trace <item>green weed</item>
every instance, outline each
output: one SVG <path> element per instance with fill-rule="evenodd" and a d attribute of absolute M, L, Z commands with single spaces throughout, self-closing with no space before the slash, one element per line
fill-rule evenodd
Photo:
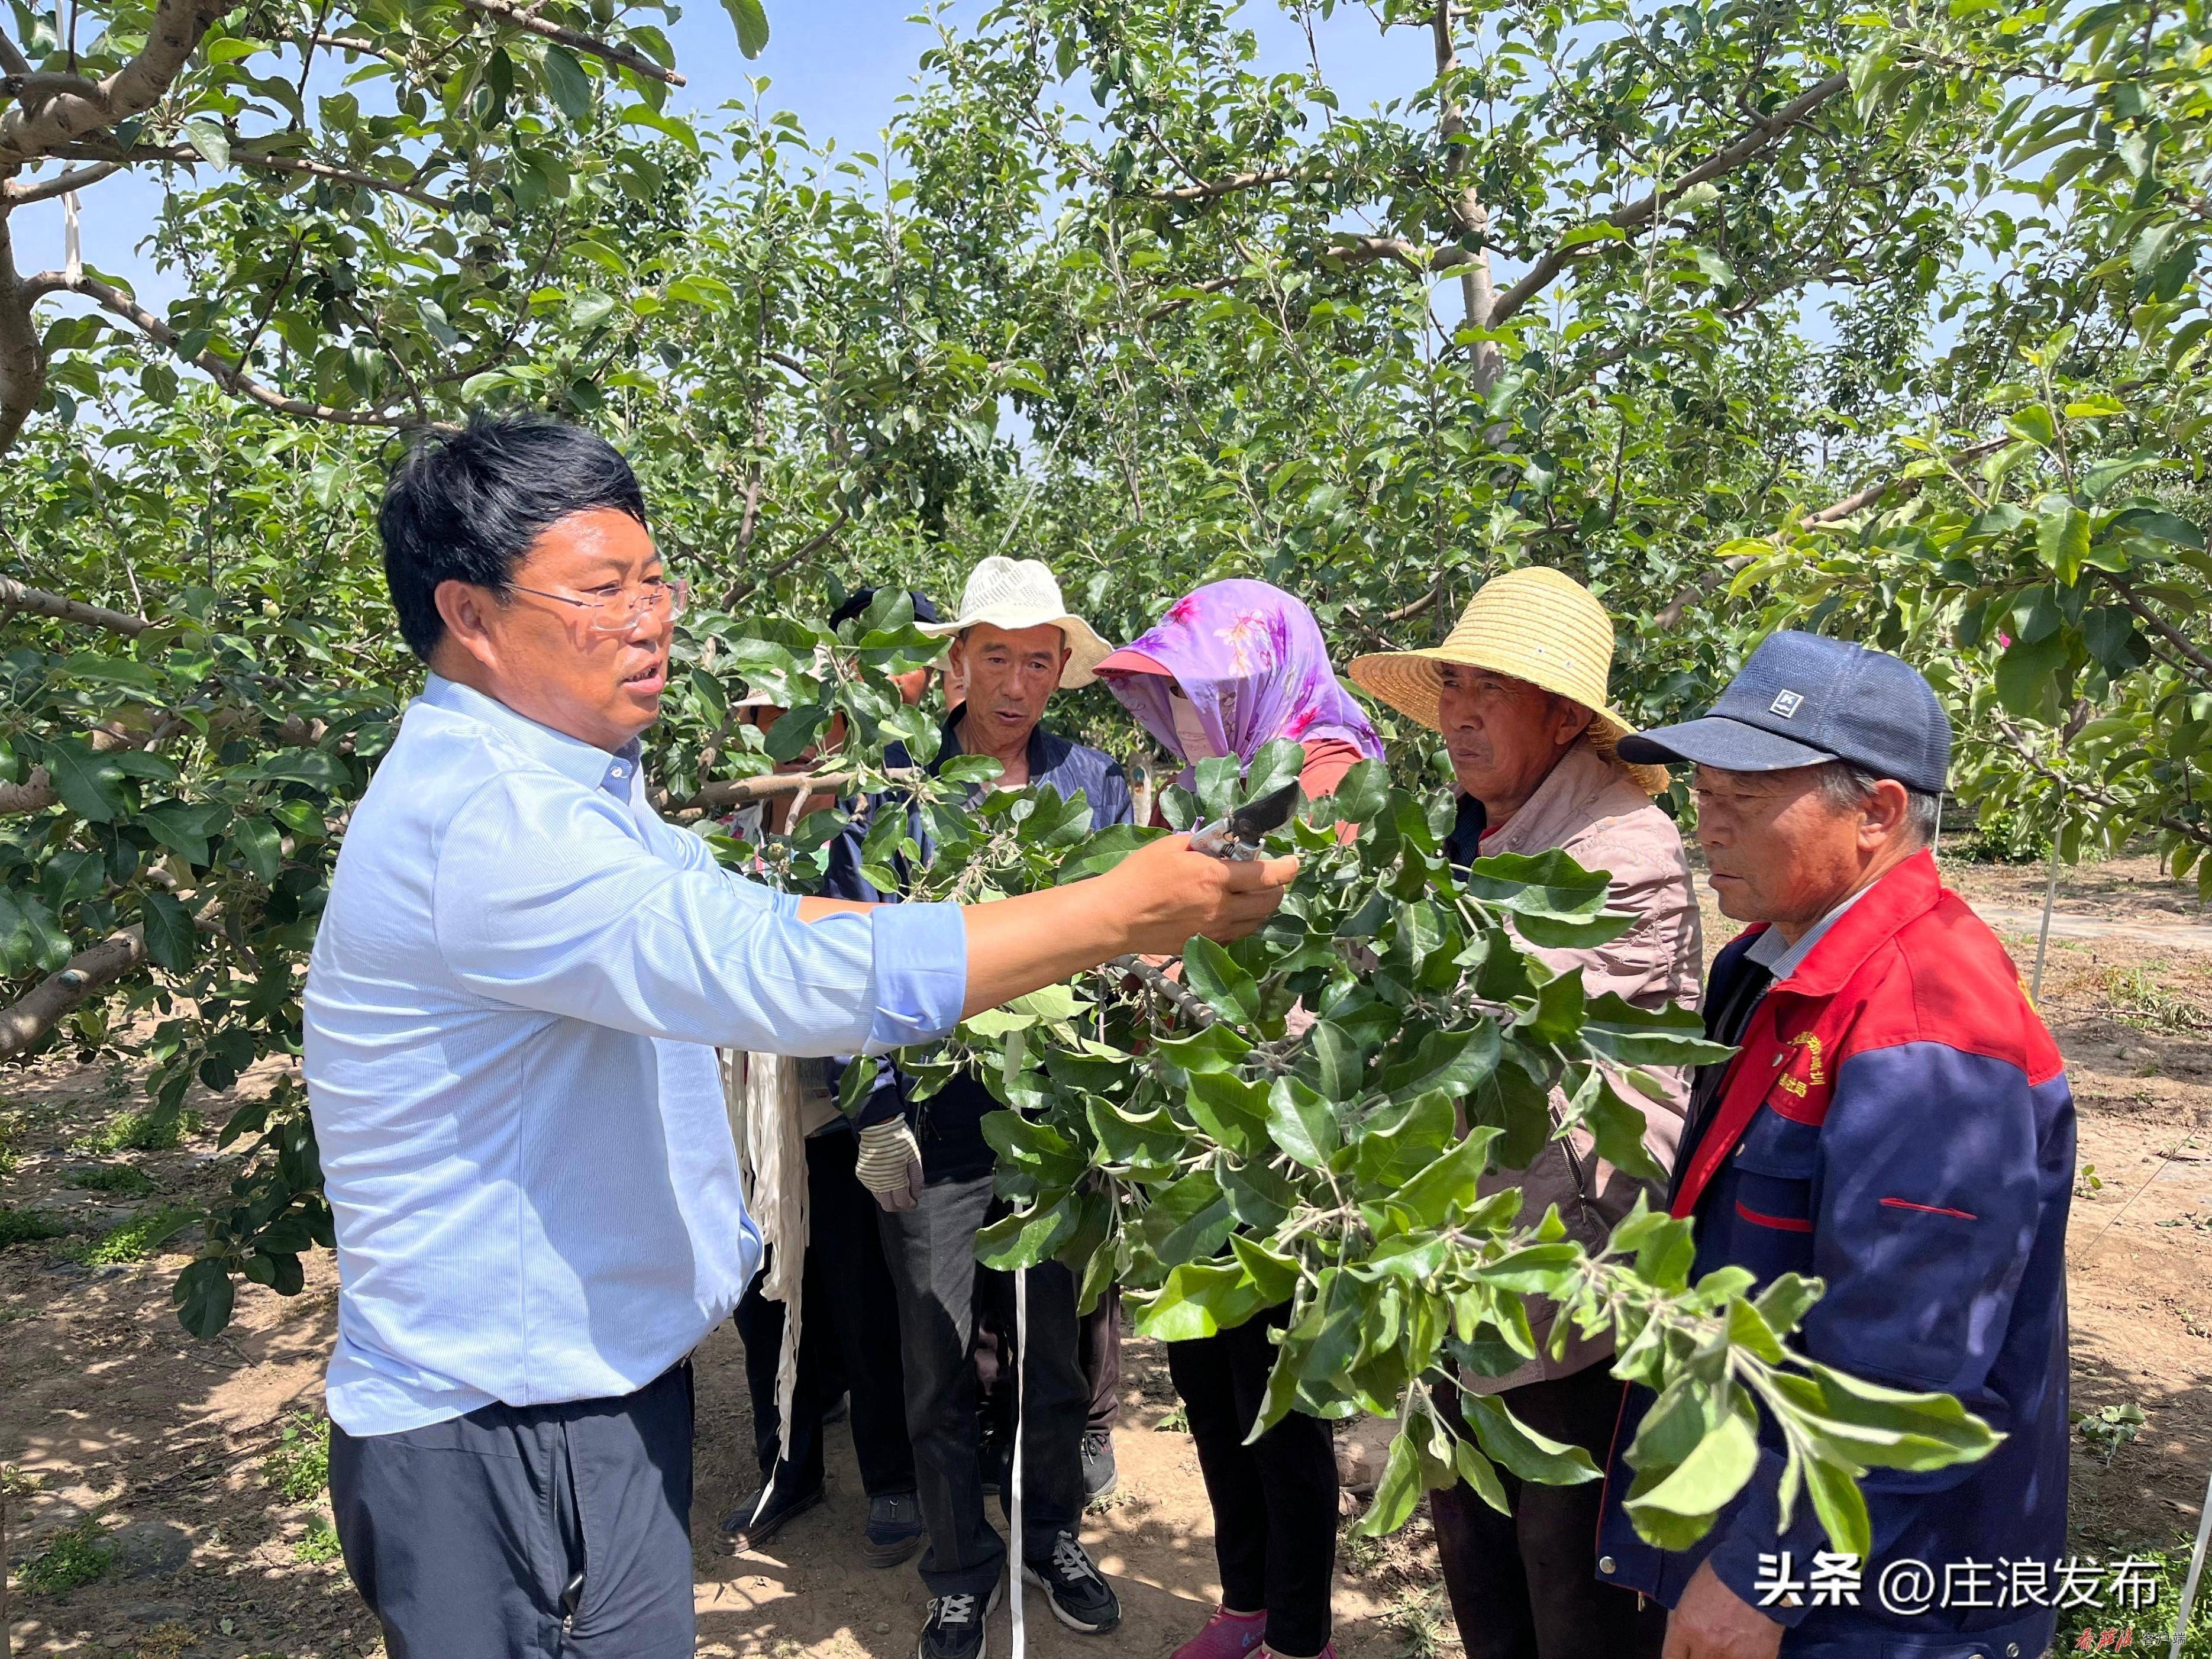
<path fill-rule="evenodd" d="M 190 1207 L 166 1206 L 117 1226 L 96 1240 L 70 1252 L 78 1260 L 93 1266 L 117 1265 L 138 1261 L 153 1254 L 166 1241 L 196 1218 L 198 1212 Z"/>
<path fill-rule="evenodd" d="M 30 1594 L 57 1596 L 104 1577 L 112 1560 L 112 1547 L 102 1538 L 95 1519 L 88 1517 L 56 1536 L 45 1550 L 22 1565 L 19 1581 Z"/>
<path fill-rule="evenodd" d="M 106 1164 L 71 1170 L 65 1178 L 66 1185 L 81 1189 L 132 1196 L 143 1196 L 155 1191 L 155 1182 L 139 1169 L 129 1164 Z"/>
<path fill-rule="evenodd" d="M 2098 1605 L 2070 1606 L 2060 1611 L 2051 1654 L 2115 1650 L 2124 1632 L 2133 1649 L 2163 1656 L 2170 1650 L 2173 1622 L 2188 1570 L 2193 1540 L 2185 1535 L 2165 1549 L 2136 1548 L 2125 1556 L 2131 1583 L 2151 1583 L 2156 1595 L 2143 1592 L 2142 1607 L 2127 1607 L 2116 1595 L 2100 1595 Z M 2200 1591 L 2181 1650 L 2182 1659 L 2212 1659 L 2212 1597 Z M 2109 1557 L 2106 1562 L 2107 1585 L 2122 1562 Z"/>
<path fill-rule="evenodd" d="M 321 1413 L 297 1410 L 288 1416 L 281 1430 L 278 1445 L 264 1459 L 263 1479 L 288 1503 L 307 1503 L 320 1496 L 327 1488 L 329 1463 L 329 1421 Z"/>
<path fill-rule="evenodd" d="M 196 1114 L 180 1113 L 163 1118 L 152 1110 L 119 1112 L 94 1134 L 75 1143 L 76 1150 L 97 1155 L 111 1155 L 123 1151 L 161 1152 L 175 1149 L 185 1133 L 196 1132 L 199 1125 Z"/>
<path fill-rule="evenodd" d="M 1189 1426 L 1186 1407 L 1180 1401 L 1152 1426 L 1155 1432 L 1188 1432 Z"/>
<path fill-rule="evenodd" d="M 42 1242 L 63 1237 L 74 1230 L 67 1224 L 46 1212 L 17 1210 L 0 1206 L 0 1250 L 20 1244 Z"/>
<path fill-rule="evenodd" d="M 2147 1419 L 2141 1407 L 2133 1402 L 2106 1406 L 2094 1413 L 2076 1410 L 2071 1416 L 2085 1439 L 2103 1455 L 2105 1466 L 2109 1468 L 2119 1449 L 2137 1437 Z"/>
<path fill-rule="evenodd" d="M 1425 1587 L 1408 1586 L 1382 1615 L 1382 1621 L 1401 1638 L 1398 1649 L 1401 1659 L 1435 1659 L 1441 1647 L 1455 1634 L 1446 1592 L 1440 1584 L 1432 1583 Z"/>
<path fill-rule="evenodd" d="M 342 1553 L 340 1541 L 331 1522 L 319 1513 L 311 1518 L 306 1535 L 293 1545 L 295 1559 L 304 1565 L 319 1565 L 338 1559 Z"/>
<path fill-rule="evenodd" d="M 2115 1018 L 2138 1030 L 2191 1033 L 2212 1029 L 2212 1012 L 2199 998 L 2178 994 L 2156 975 L 2163 963 L 2130 968 L 2109 967 L 2104 971 L 2102 987 Z"/>

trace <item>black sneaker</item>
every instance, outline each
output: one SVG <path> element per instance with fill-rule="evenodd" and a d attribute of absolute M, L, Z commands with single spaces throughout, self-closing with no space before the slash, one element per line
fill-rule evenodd
<path fill-rule="evenodd" d="M 1006 1583 L 1002 1577 L 994 1584 L 987 1605 L 978 1609 L 979 1596 L 970 1594 L 950 1594 L 931 1598 L 915 1659 L 985 1659 L 985 1620 L 1000 1607 Z"/>
<path fill-rule="evenodd" d="M 722 1530 L 733 1538 L 741 1552 L 759 1548 L 788 1522 L 823 1501 L 824 1488 L 818 1485 L 808 1491 L 788 1495 L 769 1487 L 749 1493 L 721 1522 Z"/>
<path fill-rule="evenodd" d="M 872 1497 L 864 1537 L 864 1555 L 872 1565 L 881 1568 L 894 1566 L 908 1559 L 920 1548 L 923 1537 L 923 1525 L 915 1493 L 897 1493 Z"/>
<path fill-rule="evenodd" d="M 1117 1485 L 1118 1477 L 1111 1431 L 1103 1429 L 1085 1430 L 1081 1439 L 1081 1456 L 1086 1499 L 1095 1500 L 1112 1494 Z"/>
<path fill-rule="evenodd" d="M 1023 1570 L 1024 1580 L 1046 1590 L 1053 1615 L 1069 1629 L 1085 1633 L 1102 1633 L 1115 1628 L 1121 1616 L 1118 1598 L 1095 1566 L 1073 1532 L 1062 1532 L 1055 1539 L 1048 1559 L 1025 1559 Z"/>

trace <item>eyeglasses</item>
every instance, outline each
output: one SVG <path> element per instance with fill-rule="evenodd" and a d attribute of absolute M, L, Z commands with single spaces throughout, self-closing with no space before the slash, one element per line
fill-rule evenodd
<path fill-rule="evenodd" d="M 513 591 L 525 592 L 578 608 L 587 614 L 589 632 L 620 635 L 634 631 L 643 619 L 665 614 L 671 622 L 682 615 L 688 600 L 689 586 L 686 580 L 653 578 L 635 587 L 599 598 L 581 598 L 513 584 Z"/>

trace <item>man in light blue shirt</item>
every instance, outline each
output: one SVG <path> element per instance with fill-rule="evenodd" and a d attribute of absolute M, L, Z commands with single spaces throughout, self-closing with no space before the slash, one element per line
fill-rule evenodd
<path fill-rule="evenodd" d="M 401 633 L 433 672 L 351 821 L 311 963 L 306 998 L 306 1073 L 336 1225 L 341 1279 L 339 1338 L 329 1375 L 333 1504 L 349 1571 L 382 1624 L 391 1659 L 501 1659 L 510 1655 L 670 1659 L 691 1654 L 690 1351 L 734 1307 L 757 1263 L 759 1243 L 739 1195 L 714 1048 L 805 1055 L 878 1052 L 944 1035 L 962 1018 L 1130 951 L 1174 951 L 1193 932 L 1236 938 L 1272 914 L 1296 866 L 1227 866 L 1164 841 L 1096 880 L 977 907 L 860 904 L 777 894 L 720 869 L 702 841 L 659 821 L 646 802 L 637 738 L 656 716 L 684 586 L 664 575 L 628 464 L 592 434 L 542 419 L 488 421 L 417 448 L 394 478 L 380 519 Z"/>

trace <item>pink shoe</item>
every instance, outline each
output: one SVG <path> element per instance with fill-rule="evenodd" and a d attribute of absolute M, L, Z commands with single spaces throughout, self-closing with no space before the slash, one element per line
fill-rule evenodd
<path fill-rule="evenodd" d="M 1249 1614 L 1233 1614 L 1224 1607 L 1218 1607 L 1200 1633 L 1176 1650 L 1171 1659 L 1245 1659 L 1261 1644 L 1265 1629 L 1267 1614 L 1263 1612 Z"/>

